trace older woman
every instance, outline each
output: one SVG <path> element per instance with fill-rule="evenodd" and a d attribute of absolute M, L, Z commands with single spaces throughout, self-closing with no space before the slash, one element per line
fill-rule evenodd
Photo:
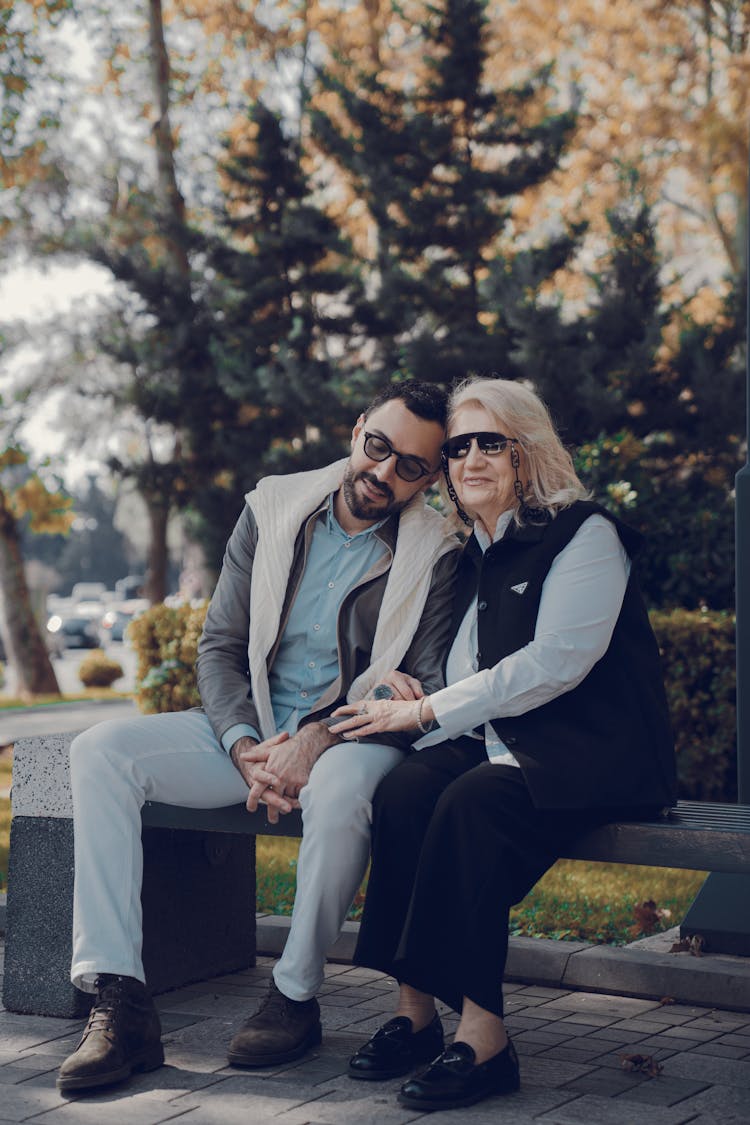
<path fill-rule="evenodd" d="M 372 867 L 355 961 L 393 975 L 400 983 L 398 1012 L 352 1058 L 348 1072 L 355 1079 L 391 1078 L 430 1063 L 401 1087 L 400 1103 L 419 1111 L 460 1107 L 519 1087 L 518 1060 L 503 1024 L 502 986 L 510 905 L 520 901 L 576 836 L 610 819 L 649 816 L 676 797 L 673 748 L 656 644 L 630 564 L 641 537 L 589 499 L 542 403 L 526 386 L 500 379 L 466 381 L 453 395 L 443 461 L 448 491 L 462 518 L 474 526 L 457 573 L 454 619 L 444 689 L 425 697 L 418 683 L 397 672 L 389 677 L 394 699 L 341 707 L 338 730 L 350 737 L 370 737 L 382 731 L 415 730 L 424 733 L 414 752 L 381 783 L 374 801 Z M 454 1043 L 445 1050 L 435 997 L 461 1013 Z"/>

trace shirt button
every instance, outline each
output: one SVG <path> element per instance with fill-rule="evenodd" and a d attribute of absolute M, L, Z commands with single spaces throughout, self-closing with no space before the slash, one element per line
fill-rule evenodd
<path fill-rule="evenodd" d="M 487 609 L 487 605 L 488 603 L 484 600 L 483 600 L 479 602 L 477 607 L 478 611 L 483 611 Z"/>
<path fill-rule="evenodd" d="M 518 739 L 514 736 L 510 735 L 503 739 L 506 746 L 512 746 L 516 745 Z"/>
<path fill-rule="evenodd" d="M 315 666 L 315 662 L 311 661 L 307 664 L 310 669 L 314 669 L 316 665 Z"/>
<path fill-rule="evenodd" d="M 336 584 L 332 581 L 329 581 L 328 586 L 329 589 L 333 589 L 335 585 Z"/>
<path fill-rule="evenodd" d="M 351 544 L 351 540 L 347 540 L 344 545 L 345 549 L 346 549 L 350 548 Z"/>
<path fill-rule="evenodd" d="M 313 626 L 313 628 L 315 631 L 319 631 L 321 627 L 319 623 L 315 623 Z"/>
<path fill-rule="evenodd" d="M 300 691 L 300 695 L 303 699 L 308 697 L 308 692 L 304 690 Z"/>

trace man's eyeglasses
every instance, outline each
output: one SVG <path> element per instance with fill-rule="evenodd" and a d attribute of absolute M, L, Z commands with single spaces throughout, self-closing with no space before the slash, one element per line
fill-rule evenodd
<path fill-rule="evenodd" d="M 445 441 L 442 447 L 442 452 L 448 460 L 462 459 L 467 457 L 470 451 L 472 441 L 475 440 L 481 453 L 488 456 L 503 454 L 508 444 L 518 440 L 496 432 L 472 432 L 454 436 Z"/>
<path fill-rule="evenodd" d="M 425 466 L 418 458 L 408 455 L 404 455 L 395 450 L 386 437 L 364 432 L 364 451 L 366 456 L 373 461 L 383 462 L 393 455 L 396 459 L 395 472 L 402 480 L 412 483 L 429 474 L 433 471 Z"/>

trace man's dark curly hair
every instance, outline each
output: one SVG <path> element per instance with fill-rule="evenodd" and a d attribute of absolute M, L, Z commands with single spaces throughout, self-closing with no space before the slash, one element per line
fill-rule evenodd
<path fill-rule="evenodd" d="M 439 385 L 416 380 L 409 380 L 404 382 L 390 384 L 376 395 L 365 410 L 365 419 L 386 403 L 393 400 L 401 400 L 410 412 L 422 419 L 436 422 L 443 427 L 446 427 L 448 395 Z"/>

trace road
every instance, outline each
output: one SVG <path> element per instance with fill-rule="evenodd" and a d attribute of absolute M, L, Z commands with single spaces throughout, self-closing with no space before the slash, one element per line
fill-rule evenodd
<path fill-rule="evenodd" d="M 0 746 L 12 743 L 20 738 L 84 729 L 104 719 L 123 717 L 137 713 L 137 708 L 131 700 L 116 701 L 97 701 L 39 706 L 7 711 L 0 710 Z M 66 650 L 62 656 L 52 661 L 61 691 L 67 694 L 78 694 L 83 690 L 77 672 L 87 652 L 79 650 Z M 107 655 L 122 664 L 124 675 L 112 685 L 117 691 L 133 691 L 135 680 L 136 658 L 132 649 L 124 643 L 112 642 L 107 648 Z M 8 681 L 0 695 L 11 696 L 15 687 L 8 669 Z"/>

